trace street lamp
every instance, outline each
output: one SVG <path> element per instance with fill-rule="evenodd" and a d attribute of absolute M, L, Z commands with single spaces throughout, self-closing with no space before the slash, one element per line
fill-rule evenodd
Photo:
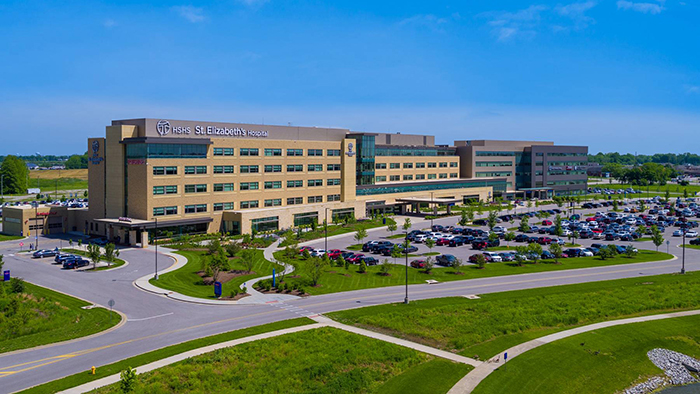
<path fill-rule="evenodd" d="M 408 292 L 408 244 L 409 240 L 408 239 L 408 229 L 406 229 L 405 241 L 404 245 L 405 261 L 405 295 L 404 304 L 408 304 L 409 303 Z"/>
<path fill-rule="evenodd" d="M 325 231 L 325 250 L 327 254 L 328 252 L 328 247 L 327 243 L 328 233 L 328 215 L 327 217 L 328 209 L 330 208 L 326 207 L 325 210 L 324 233 Z"/>
<path fill-rule="evenodd" d="M 38 249 L 38 227 L 37 223 L 38 213 L 38 202 L 33 203 L 35 210 L 34 227 L 35 225 L 35 247 L 37 251 Z"/>
<path fill-rule="evenodd" d="M 154 280 L 158 280 L 157 258 L 158 254 L 157 233 L 158 228 L 157 217 L 154 217 L 155 223 L 154 235 L 155 255 L 155 267 Z"/>
<path fill-rule="evenodd" d="M 681 274 L 685 274 L 685 259 L 686 239 L 686 231 L 684 228 L 683 233 L 683 244 L 682 259 L 682 263 Z"/>
<path fill-rule="evenodd" d="M 430 193 L 431 197 L 431 202 L 430 207 L 432 210 L 434 206 L 433 202 L 433 198 L 434 192 L 432 192 Z M 433 229 L 433 219 L 435 215 L 431 215 L 431 232 Z"/>

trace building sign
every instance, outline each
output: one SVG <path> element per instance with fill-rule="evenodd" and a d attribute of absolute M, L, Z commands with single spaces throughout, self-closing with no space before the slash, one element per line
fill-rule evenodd
<path fill-rule="evenodd" d="M 354 146 L 353 143 L 348 143 L 348 151 L 346 153 L 347 156 L 351 157 L 355 155 L 355 151 L 353 150 Z"/>
<path fill-rule="evenodd" d="M 39 212 L 35 215 L 40 216 L 52 216 L 57 214 L 57 212 L 53 211 L 49 211 L 51 212 Z"/>
<path fill-rule="evenodd" d="M 99 165 L 104 159 L 105 158 L 99 157 L 99 151 L 100 145 L 98 140 L 93 140 L 92 145 L 91 147 L 93 152 L 92 156 L 88 157 L 88 161 L 94 165 Z"/>
<path fill-rule="evenodd" d="M 132 219 L 127 217 L 120 217 L 119 216 L 118 221 L 122 222 L 126 222 L 131 223 L 132 221 Z"/>
<path fill-rule="evenodd" d="M 128 159 L 127 162 L 127 164 L 132 165 L 144 165 L 146 164 L 146 160 L 144 159 Z"/>
<path fill-rule="evenodd" d="M 159 120 L 156 125 L 156 130 L 160 136 L 172 135 L 170 136 L 187 135 L 215 136 L 230 137 L 257 138 L 267 138 L 269 134 L 268 130 L 251 130 L 238 127 L 229 127 L 225 126 L 221 127 L 212 125 L 203 126 L 205 125 L 196 124 L 193 126 L 183 126 L 173 125 L 167 120 Z"/>

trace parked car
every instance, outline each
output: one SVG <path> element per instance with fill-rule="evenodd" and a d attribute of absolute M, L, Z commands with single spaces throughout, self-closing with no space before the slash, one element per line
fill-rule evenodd
<path fill-rule="evenodd" d="M 690 230 L 686 232 L 686 237 L 690 238 L 694 238 L 698 237 L 698 232 L 694 230 Z"/>
<path fill-rule="evenodd" d="M 360 262 L 364 262 L 367 266 L 377 265 L 379 262 L 377 259 L 371 256 L 364 256 L 359 259 L 358 264 L 360 264 Z"/>
<path fill-rule="evenodd" d="M 57 254 L 54 259 L 54 262 L 61 264 L 66 260 L 81 257 L 76 255 L 70 254 Z"/>
<path fill-rule="evenodd" d="M 333 250 L 329 250 L 328 253 L 329 258 L 334 259 L 338 259 L 341 255 L 342 251 L 338 249 L 331 249 Z"/>
<path fill-rule="evenodd" d="M 692 245 L 700 245 L 700 238 L 695 238 L 697 239 L 693 239 L 689 241 L 689 244 Z"/>
<path fill-rule="evenodd" d="M 446 266 L 450 266 L 456 259 L 457 258 L 453 255 L 449 254 L 442 254 L 444 255 L 439 255 L 436 259 L 436 263 L 440 265 Z"/>
<path fill-rule="evenodd" d="M 64 261 L 63 261 L 62 265 L 64 269 L 73 269 L 89 265 L 90 264 L 89 260 L 83 259 L 79 257 L 75 257 L 77 258 L 68 259 Z"/>
<path fill-rule="evenodd" d="M 497 254 L 499 254 L 504 262 L 507 261 L 514 261 L 515 259 L 515 254 L 512 252 L 501 252 Z"/>
<path fill-rule="evenodd" d="M 501 257 L 498 253 L 492 252 L 483 252 L 483 254 L 485 257 L 487 262 L 501 262 L 503 261 Z"/>
<path fill-rule="evenodd" d="M 310 254 L 314 249 L 312 247 L 308 246 L 303 246 L 299 248 L 299 254 L 303 254 L 304 251 L 309 251 Z"/>
<path fill-rule="evenodd" d="M 414 268 L 425 268 L 425 264 L 426 264 L 425 260 L 424 260 L 418 259 L 420 260 L 414 260 L 410 262 L 410 266 Z"/>
<path fill-rule="evenodd" d="M 326 250 L 324 249 L 313 249 L 315 250 L 311 251 L 311 256 L 316 257 L 321 257 L 325 255 L 326 254 Z"/>
<path fill-rule="evenodd" d="M 466 238 L 462 236 L 458 236 L 449 240 L 448 246 L 452 247 L 461 246 L 468 242 L 467 238 Z"/>
<path fill-rule="evenodd" d="M 38 250 L 32 254 L 33 258 L 40 258 L 56 256 L 58 254 L 57 250 L 51 250 L 46 249 L 42 250 Z"/>

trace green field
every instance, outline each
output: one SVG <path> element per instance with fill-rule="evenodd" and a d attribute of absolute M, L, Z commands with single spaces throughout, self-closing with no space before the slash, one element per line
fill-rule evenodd
<path fill-rule="evenodd" d="M 325 327 L 243 344 L 194 357 L 139 376 L 134 393 L 174 392 L 180 393 L 195 392 L 216 392 L 222 390 L 229 393 L 341 393 L 380 392 L 401 392 L 415 383 L 425 385 L 425 375 L 413 373 L 418 367 L 428 371 L 434 371 L 443 364 L 426 365 L 436 358 L 411 349 L 331 328 Z M 433 382 L 428 393 L 444 392 L 472 367 L 465 366 L 442 368 L 443 382 Z M 118 383 L 96 391 L 100 393 L 120 393 Z M 406 372 L 411 373 L 406 379 L 396 379 Z M 382 389 L 384 384 L 390 385 L 387 390 Z"/>
<path fill-rule="evenodd" d="M 0 242 L 16 240 L 21 239 L 22 239 L 25 237 L 19 236 L 8 235 L 0 233 Z"/>
<path fill-rule="evenodd" d="M 461 297 L 414 301 L 408 305 L 394 304 L 368 307 L 330 313 L 328 316 L 343 323 L 355 325 L 462 354 L 469 357 L 489 358 L 517 344 L 555 332 L 582 325 L 625 317 L 658 313 L 663 311 L 700 308 L 700 273 L 683 275 L 664 275 L 533 289 L 481 295 L 481 299 L 472 300 Z"/>
<path fill-rule="evenodd" d="M 90 303 L 38 286 L 25 282 L 25 289 L 23 293 L 16 293 L 12 291 L 11 282 L 0 282 L 0 353 L 33 347 L 83 337 L 108 329 L 122 320 L 120 315 L 102 308 L 95 308 L 84 311 L 81 307 L 90 305 Z"/>
<path fill-rule="evenodd" d="M 596 257 L 584 257 L 560 260 L 561 264 L 556 264 L 546 260 L 537 264 L 529 263 L 519 266 L 512 262 L 487 264 L 486 269 L 479 269 L 475 265 L 467 263 L 461 270 L 462 274 L 458 276 L 453 268 L 447 268 L 436 265 L 430 274 L 424 273 L 423 269 L 408 268 L 408 280 L 410 284 L 423 283 L 430 278 L 439 282 L 498 276 L 592 267 L 664 260 L 672 258 L 669 254 L 644 250 L 640 251 L 636 257 L 630 258 L 620 255 L 611 259 L 601 260 Z M 380 275 L 380 266 L 370 266 L 364 274 L 358 272 L 358 265 L 350 265 L 348 271 L 343 267 L 325 267 L 317 287 L 312 287 L 309 277 L 304 274 L 304 261 L 299 258 L 290 259 L 285 256 L 284 252 L 275 252 L 275 258 L 279 261 L 285 262 L 295 265 L 297 272 L 284 278 L 286 282 L 291 285 L 296 284 L 304 288 L 307 293 L 314 295 L 361 289 L 401 285 L 405 284 L 405 260 L 401 258 L 396 259 L 396 264 L 391 264 L 388 276 Z M 390 263 L 394 263 L 394 258 L 388 258 Z M 380 263 L 386 258 L 379 256 Z"/>
<path fill-rule="evenodd" d="M 143 365 L 194 349 L 268 332 L 316 323 L 312 320 L 307 318 L 297 318 L 233 331 L 197 339 L 166 347 L 103 366 L 98 366 L 95 375 L 91 374 L 87 368 L 85 372 L 75 374 L 22 391 L 23 394 L 47 394 L 68 389 L 76 386 L 119 373 L 128 367 L 136 368 Z"/>
<path fill-rule="evenodd" d="M 689 248 L 698 249 L 700 249 L 700 245 L 694 245 L 687 244 L 683 247 Z"/>
<path fill-rule="evenodd" d="M 161 288 L 174 291 L 189 296 L 201 298 L 215 298 L 213 285 L 203 285 L 201 277 L 196 273 L 202 270 L 202 259 L 209 258 L 204 251 L 181 250 L 177 252 L 188 259 L 187 264 L 179 269 L 160 275 L 158 280 L 151 279 L 150 283 Z M 222 296 L 229 296 L 231 292 L 240 290 L 240 285 L 249 280 L 257 277 L 271 275 L 274 267 L 279 272 L 284 268 L 279 265 L 271 263 L 264 258 L 262 250 L 255 250 L 255 263 L 253 269 L 254 273 L 238 276 L 222 284 Z M 243 264 L 237 259 L 231 259 L 231 270 L 245 270 Z"/>
<path fill-rule="evenodd" d="M 684 189 L 686 189 L 691 197 L 695 193 L 700 191 L 700 185 L 695 185 L 681 186 L 677 184 L 673 183 L 669 183 L 661 187 L 659 184 L 651 185 L 647 188 L 646 186 L 632 186 L 628 184 L 623 185 L 621 184 L 612 184 L 598 185 L 602 188 L 615 189 L 627 189 L 631 187 L 636 190 L 652 193 L 650 192 L 664 193 L 668 189 L 670 193 L 681 193 L 682 195 Z"/>
<path fill-rule="evenodd" d="M 662 376 L 663 372 L 648 359 L 647 352 L 655 348 L 663 348 L 683 353 L 696 358 L 700 357 L 700 316 L 684 317 L 624 325 L 597 330 L 567 338 L 533 349 L 509 361 L 506 369 L 500 368 L 492 373 L 474 390 L 475 394 L 529 392 L 575 394 L 614 393 L 619 392 L 654 375 Z"/>
<path fill-rule="evenodd" d="M 125 261 L 121 259 L 117 259 L 115 262 L 108 267 L 99 267 L 95 270 L 98 271 L 116 268 L 125 264 Z M 78 249 L 66 248 L 67 249 L 62 249 L 61 252 L 79 255 L 82 256 L 87 257 L 87 252 Z"/>
<path fill-rule="evenodd" d="M 327 237 L 354 232 L 364 228 L 366 230 L 374 228 L 383 227 L 396 222 L 391 218 L 386 218 L 386 224 L 384 224 L 382 218 L 377 218 L 375 219 L 359 221 L 348 224 L 328 225 Z M 324 238 L 326 235 L 322 225 L 319 225 L 316 230 L 304 232 L 299 236 L 294 236 L 294 242 L 300 243 L 316 239 Z M 292 243 L 285 238 L 280 245 L 282 247 L 290 245 Z"/>

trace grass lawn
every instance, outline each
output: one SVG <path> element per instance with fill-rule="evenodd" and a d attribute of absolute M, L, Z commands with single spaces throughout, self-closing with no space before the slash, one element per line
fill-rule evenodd
<path fill-rule="evenodd" d="M 330 237 L 336 235 L 344 234 L 354 232 L 360 229 L 369 229 L 387 226 L 396 222 L 391 218 L 386 218 L 386 223 L 385 225 L 382 218 L 376 218 L 378 219 L 358 221 L 354 223 L 345 225 L 345 224 L 334 225 L 332 224 L 328 226 L 328 236 Z M 296 239 L 296 242 L 300 243 L 325 237 L 325 232 L 322 225 L 319 225 L 317 230 L 304 232 Z M 286 239 L 279 245 L 282 247 L 290 245 L 290 244 Z"/>
<path fill-rule="evenodd" d="M 85 310 L 80 308 L 91 304 L 48 289 L 25 282 L 25 292 L 20 294 L 11 293 L 10 282 L 0 282 L 0 353 L 33 347 L 87 336 L 107 329 L 120 322 L 121 316 L 115 312 L 111 312 L 102 308 L 96 308 Z"/>
<path fill-rule="evenodd" d="M 466 263 L 461 270 L 462 274 L 458 276 L 453 268 L 447 268 L 436 265 L 430 274 L 426 274 L 423 269 L 408 268 L 408 279 L 411 284 L 423 283 L 430 278 L 441 282 L 448 281 L 549 271 L 634 263 L 664 260 L 672 258 L 669 254 L 644 250 L 640 250 L 638 255 L 632 258 L 620 255 L 611 259 L 601 260 L 596 257 L 584 257 L 560 260 L 561 264 L 555 264 L 551 261 L 545 260 L 537 264 L 529 263 L 519 266 L 512 262 L 487 264 L 485 269 L 479 269 L 475 265 Z M 380 266 L 367 266 L 367 273 L 362 274 L 358 272 L 359 265 L 350 265 L 348 270 L 338 267 L 325 267 L 317 287 L 312 287 L 310 279 L 303 275 L 297 278 L 285 277 L 285 283 L 301 285 L 307 293 L 314 295 L 361 289 L 401 285 L 405 284 L 405 273 L 404 260 L 398 258 L 395 264 L 391 265 L 389 276 L 380 275 Z M 298 258 L 288 259 L 283 252 L 275 252 L 275 258 L 279 261 L 284 261 L 302 268 L 304 261 Z M 386 257 L 380 256 L 378 260 L 383 261 Z M 388 258 L 390 262 L 394 262 L 394 258 Z M 303 272 L 303 268 L 298 271 Z"/>
<path fill-rule="evenodd" d="M 649 192 L 657 192 L 664 193 L 668 189 L 670 193 L 682 193 L 685 188 L 688 192 L 690 197 L 694 197 L 693 196 L 696 192 L 700 192 L 700 185 L 695 185 L 681 186 L 677 184 L 669 183 L 663 186 L 657 185 L 652 185 L 648 187 Z M 648 191 L 646 186 L 631 186 L 627 184 L 624 185 L 620 184 L 612 184 L 610 185 L 606 185 L 603 187 L 610 189 L 627 189 L 631 187 L 636 190 L 639 190 L 644 192 Z M 627 196 L 637 196 L 637 194 L 632 195 Z"/>
<path fill-rule="evenodd" d="M 621 392 L 634 384 L 644 381 L 651 376 L 664 374 L 648 358 L 646 353 L 653 348 L 663 348 L 683 353 L 696 358 L 700 357 L 700 316 L 684 317 L 612 327 L 581 334 L 545 345 L 527 352 L 508 362 L 507 370 L 500 368 L 487 377 L 476 389 L 474 393 L 554 392 L 567 394 L 604 393 Z"/>
<path fill-rule="evenodd" d="M 368 307 L 330 313 L 328 316 L 343 323 L 355 325 L 451 351 L 470 357 L 478 356 L 481 360 L 489 358 L 517 344 L 555 332 L 578 326 L 625 317 L 659 313 L 663 311 L 700 308 L 700 273 L 683 275 L 663 275 L 524 290 L 480 295 L 482 299 L 472 300 L 460 297 L 413 301 L 409 304 L 392 304 Z"/>
<path fill-rule="evenodd" d="M 0 233 L 0 242 L 16 240 L 24 238 L 25 237 L 19 236 L 8 235 L 1 233 Z"/>
<path fill-rule="evenodd" d="M 96 374 L 92 375 L 88 369 L 84 372 L 75 374 L 22 391 L 23 394 L 40 394 L 57 392 L 118 373 L 129 367 L 133 368 L 191 350 L 215 344 L 272 331 L 316 323 L 312 320 L 307 318 L 297 318 L 233 331 L 197 339 L 159 349 L 110 364 L 97 367 Z"/>
<path fill-rule="evenodd" d="M 415 369 L 423 367 L 427 371 L 435 371 L 437 364 L 425 366 L 436 358 L 411 349 L 331 328 L 326 327 L 243 344 L 198 356 L 140 375 L 134 393 L 175 392 L 216 392 L 223 388 L 229 393 L 338 393 L 385 392 L 382 388 L 386 382 L 393 382 L 394 386 L 387 391 L 394 392 L 417 383 L 425 384 L 425 375 L 415 373 Z M 447 382 L 456 382 L 470 368 L 466 366 L 461 368 L 443 368 L 441 375 L 446 375 Z M 100 393 L 120 393 L 118 383 L 96 391 Z M 432 394 L 449 388 L 444 382 L 433 382 Z M 402 381 L 393 379 L 407 372 L 412 373 Z"/>
<path fill-rule="evenodd" d="M 202 259 L 209 258 L 204 251 L 181 250 L 177 252 L 188 259 L 187 264 L 179 269 L 160 275 L 158 280 L 151 279 L 150 283 L 158 287 L 194 297 L 215 299 L 214 290 L 213 285 L 204 285 L 202 279 L 197 273 L 202 270 Z M 259 250 L 255 250 L 255 263 L 253 269 L 253 273 L 236 277 L 227 282 L 222 284 L 222 296 L 229 296 L 231 292 L 239 290 L 241 284 L 253 278 L 264 276 L 271 275 L 274 267 L 279 273 L 284 267 L 267 261 L 263 256 L 263 251 Z M 237 259 L 232 259 L 231 264 L 231 270 L 245 270 L 244 265 Z"/>
<path fill-rule="evenodd" d="M 696 249 L 700 249 L 700 245 L 693 245 L 687 244 L 684 246 L 683 247 Z"/>
<path fill-rule="evenodd" d="M 121 266 L 125 264 L 125 261 L 121 259 L 117 259 L 115 262 L 108 267 L 107 266 L 103 267 L 99 267 L 95 270 L 97 271 L 112 269 Z M 87 252 L 82 250 L 69 248 L 65 248 L 67 249 L 62 249 L 61 252 L 64 253 L 74 254 L 82 256 L 87 257 Z"/>

